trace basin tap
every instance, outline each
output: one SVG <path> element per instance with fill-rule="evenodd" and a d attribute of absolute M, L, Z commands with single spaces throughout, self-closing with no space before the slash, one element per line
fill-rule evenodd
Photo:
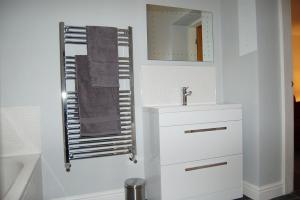
<path fill-rule="evenodd" d="M 190 87 L 182 87 L 182 97 L 183 97 L 182 101 L 182 105 L 185 106 L 187 105 L 187 96 L 188 96 L 192 95 L 192 91 L 188 91 L 188 88 Z"/>

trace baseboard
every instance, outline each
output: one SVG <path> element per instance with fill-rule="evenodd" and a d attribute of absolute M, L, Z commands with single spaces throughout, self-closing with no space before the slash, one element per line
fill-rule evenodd
<path fill-rule="evenodd" d="M 122 189 L 118 190 L 115 190 L 102 192 L 96 193 L 87 194 L 72 196 L 60 198 L 52 199 L 53 200 L 124 200 L 125 198 L 124 190 Z"/>
<path fill-rule="evenodd" d="M 247 196 L 254 200 L 267 200 L 283 195 L 283 184 L 282 182 L 278 182 L 274 183 L 259 187 L 248 182 L 244 181 L 243 184 L 243 194 Z"/>

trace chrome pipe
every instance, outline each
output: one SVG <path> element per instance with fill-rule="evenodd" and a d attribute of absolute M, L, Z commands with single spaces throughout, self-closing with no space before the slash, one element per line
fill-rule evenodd
<path fill-rule="evenodd" d="M 64 158 L 66 171 L 69 172 L 71 167 L 69 155 L 68 136 L 68 132 L 66 124 L 67 120 L 67 116 L 66 105 L 67 104 L 66 99 L 66 98 L 62 95 L 66 93 L 66 89 L 65 70 L 65 47 L 64 43 L 65 27 L 64 22 L 60 22 L 59 25 L 59 32 L 60 52 L 60 65 L 61 87 L 61 98 L 62 114 L 63 134 L 64 152 Z"/>
<path fill-rule="evenodd" d="M 124 60 L 129 61 L 130 60 L 129 57 L 119 57 L 119 60 Z"/>
<path fill-rule="evenodd" d="M 119 71 L 119 75 L 130 75 L 130 72 L 128 71 Z"/>
<path fill-rule="evenodd" d="M 110 135 L 103 135 L 103 138 L 102 136 L 100 137 L 101 139 L 106 138 L 118 138 L 127 137 L 131 136 L 131 133 L 127 132 L 127 133 L 116 134 Z M 69 135 L 69 139 L 72 140 L 87 140 L 92 138 L 83 137 L 81 136 L 79 131 L 76 133 L 72 133 L 74 134 Z"/>
<path fill-rule="evenodd" d="M 65 26 L 65 29 L 73 29 L 86 30 L 86 27 L 78 26 Z"/>
<path fill-rule="evenodd" d="M 130 95 L 121 95 L 123 94 L 119 95 L 119 98 L 130 98 L 132 96 Z"/>
<path fill-rule="evenodd" d="M 131 93 L 131 90 L 119 90 L 119 93 Z"/>
<path fill-rule="evenodd" d="M 80 35 L 86 35 L 86 32 L 74 31 L 65 31 L 65 34 L 74 34 L 77 35 L 75 34 Z"/>
<path fill-rule="evenodd" d="M 128 70 L 129 71 L 130 70 L 129 67 L 119 67 L 119 71 L 122 70 Z"/>
<path fill-rule="evenodd" d="M 74 151 L 70 152 L 73 156 L 77 155 L 81 155 L 95 153 L 101 153 L 114 151 L 127 150 L 128 150 L 131 145 L 129 146 L 117 147 L 113 147 L 113 146 L 109 148 L 105 148 L 94 150 L 96 149 L 91 150 L 87 150 L 83 149 L 83 150 Z"/>
<path fill-rule="evenodd" d="M 128 154 L 130 153 L 129 149 L 128 151 L 116 152 L 109 153 L 103 154 L 98 154 L 88 155 L 84 155 L 70 156 L 70 160 L 85 159 L 100 157 L 105 157 L 112 156 L 123 155 Z"/>
<path fill-rule="evenodd" d="M 130 130 L 121 130 L 121 133 L 117 134 L 109 135 L 103 135 L 103 137 L 119 137 L 130 136 L 131 132 L 131 127 Z M 68 133 L 69 137 L 72 136 L 72 138 L 78 136 L 78 138 L 84 138 L 86 137 L 82 137 L 80 133 L 80 128 L 78 127 L 77 129 L 69 130 L 68 129 Z"/>
<path fill-rule="evenodd" d="M 78 133 L 79 134 L 74 134 L 69 137 L 69 140 L 72 141 L 77 141 L 81 142 L 90 141 L 96 139 L 96 138 L 99 139 L 103 140 L 108 139 L 108 140 L 113 139 L 131 138 L 131 135 L 128 133 L 117 134 L 111 135 L 106 135 L 95 137 L 88 137 L 82 136 Z M 110 142 L 116 143 L 115 142 L 117 141 L 109 141 L 108 143 Z M 106 144 L 107 142 L 106 140 L 105 142 Z"/>
<path fill-rule="evenodd" d="M 65 39 L 73 39 L 86 40 L 87 38 L 86 37 L 74 36 L 65 36 Z"/>
<path fill-rule="evenodd" d="M 88 141 L 89 140 L 83 141 L 77 141 L 76 139 L 72 140 L 70 139 L 69 143 L 70 151 L 73 147 L 87 148 L 95 148 L 95 145 L 105 144 L 109 143 L 120 142 L 131 142 L 131 137 L 129 138 L 118 138 L 114 139 L 114 138 L 100 140 Z"/>

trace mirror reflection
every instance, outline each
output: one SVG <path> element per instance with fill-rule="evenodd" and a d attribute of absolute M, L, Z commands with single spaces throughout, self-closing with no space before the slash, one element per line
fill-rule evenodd
<path fill-rule="evenodd" d="M 147 19 L 148 53 L 148 59 L 151 60 L 176 61 L 188 61 L 209 62 L 213 62 L 213 31 L 212 24 L 213 18 L 211 12 L 187 9 L 147 4 Z"/>

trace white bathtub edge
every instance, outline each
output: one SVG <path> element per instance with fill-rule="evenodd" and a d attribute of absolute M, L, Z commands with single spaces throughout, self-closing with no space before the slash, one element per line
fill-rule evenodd
<path fill-rule="evenodd" d="M 39 159 L 40 159 L 40 154 L 32 154 L 28 155 L 19 155 L 17 156 L 21 159 L 19 161 L 23 163 L 23 165 L 24 165 L 16 179 L 13 185 L 10 189 L 6 195 L 3 200 L 11 200 L 20 199 L 22 196 L 27 186 Z"/>
<path fill-rule="evenodd" d="M 35 155 L 40 157 L 41 156 L 41 152 L 37 151 L 32 151 L 34 152 L 27 152 L 23 154 L 18 153 L 6 154 L 2 154 L 0 155 L 0 159 L 3 158 L 17 157 L 30 156 L 35 156 Z"/>

